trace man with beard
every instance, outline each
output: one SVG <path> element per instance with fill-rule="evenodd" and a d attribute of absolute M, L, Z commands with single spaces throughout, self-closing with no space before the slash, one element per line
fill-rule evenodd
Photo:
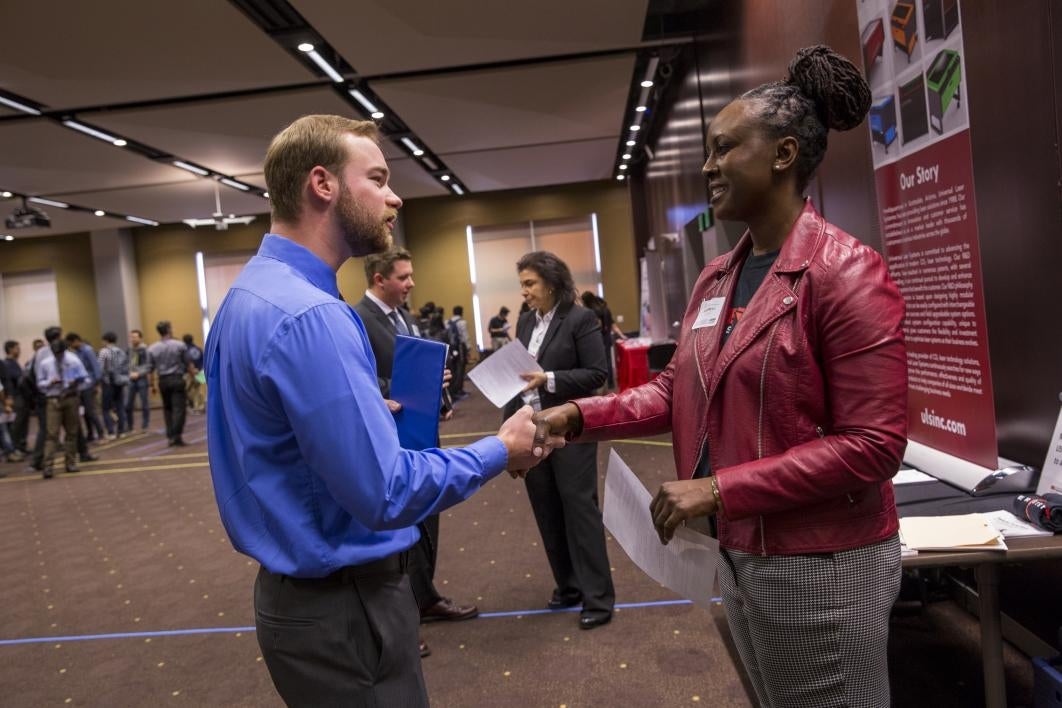
<path fill-rule="evenodd" d="M 379 391 L 372 350 L 361 320 L 339 295 L 335 273 L 348 258 L 387 250 L 401 200 L 392 190 L 375 123 L 311 114 L 295 121 L 272 140 L 263 166 L 272 206 L 272 224 L 257 253 L 240 274 L 219 309 L 206 344 L 209 458 L 221 518 L 236 549 L 261 562 L 254 593 L 257 637 L 276 689 L 289 705 L 428 705 L 418 651 L 418 613 L 405 571 L 407 552 L 419 539 L 416 523 L 471 496 L 481 485 L 504 470 L 525 471 L 565 441 L 538 434 L 528 406 L 504 424 L 498 433 L 459 449 L 412 451 L 400 448 L 394 420 Z"/>

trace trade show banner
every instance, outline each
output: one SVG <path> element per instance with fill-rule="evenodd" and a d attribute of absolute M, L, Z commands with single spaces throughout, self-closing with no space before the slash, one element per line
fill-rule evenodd
<path fill-rule="evenodd" d="M 909 438 L 993 470 L 998 466 L 994 405 L 988 349 L 969 128 L 959 0 L 920 0 L 909 2 L 886 0 L 857 0 L 863 61 L 873 100 L 868 121 L 884 250 L 891 274 L 905 298 L 907 310 L 905 325 L 909 373 Z"/>

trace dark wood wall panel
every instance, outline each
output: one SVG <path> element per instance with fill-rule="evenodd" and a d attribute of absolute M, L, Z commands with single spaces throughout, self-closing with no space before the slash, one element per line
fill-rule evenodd
<path fill-rule="evenodd" d="M 975 186 L 980 235 L 991 360 L 1001 454 L 1040 467 L 1059 409 L 1058 393 L 1062 390 L 1062 294 L 1058 273 L 1062 258 L 1062 215 L 1059 202 L 1058 99 L 1057 77 L 1053 75 L 1060 34 L 1052 32 L 1052 0 L 1014 0 L 1004 3 L 978 1 L 961 3 L 964 33 Z M 1056 2 L 1054 14 L 1061 12 Z"/>
<path fill-rule="evenodd" d="M 859 64 L 861 53 L 855 0 L 762 0 L 744 4 L 741 37 L 741 90 L 747 90 L 764 82 L 783 79 L 788 65 L 799 48 L 815 44 L 826 44 Z M 852 234 L 868 245 L 881 250 L 881 241 L 868 132 L 865 123 L 848 132 L 830 132 L 828 152 L 818 171 L 818 188 L 810 193 L 829 220 Z"/>

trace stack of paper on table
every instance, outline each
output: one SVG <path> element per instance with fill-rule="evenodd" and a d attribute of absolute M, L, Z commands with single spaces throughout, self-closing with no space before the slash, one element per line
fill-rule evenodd
<path fill-rule="evenodd" d="M 1034 525 L 1018 517 L 1011 512 L 1006 510 L 987 512 L 982 513 L 988 523 L 1006 538 L 1025 537 L 1052 536 L 1053 532 L 1047 530 Z"/>
<path fill-rule="evenodd" d="M 1000 533 L 988 523 L 981 514 L 974 513 L 966 515 L 929 517 L 904 517 L 900 519 L 900 533 L 903 544 L 912 550 L 923 551 L 961 551 L 1008 550 Z"/>

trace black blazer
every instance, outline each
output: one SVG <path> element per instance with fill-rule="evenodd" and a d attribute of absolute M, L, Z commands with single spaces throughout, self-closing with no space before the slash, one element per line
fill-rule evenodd
<path fill-rule="evenodd" d="M 378 305 L 366 296 L 353 307 L 363 322 L 375 357 L 378 382 L 382 396 L 388 398 L 393 366 L 396 331 L 393 323 Z M 419 330 L 408 313 L 398 307 L 398 311 L 405 322 L 412 336 L 420 336 Z"/>
<path fill-rule="evenodd" d="M 556 393 L 549 393 L 544 384 L 538 391 L 543 409 L 566 402 L 571 399 L 588 396 L 605 383 L 607 376 L 606 355 L 598 318 L 591 310 L 574 304 L 562 304 L 558 308 L 548 328 L 536 358 L 545 371 L 555 373 Z M 517 337 L 526 347 L 529 343 L 535 326 L 535 310 L 520 315 L 517 325 Z M 519 395 L 506 404 L 503 414 L 506 419 L 514 414 L 524 403 Z"/>

